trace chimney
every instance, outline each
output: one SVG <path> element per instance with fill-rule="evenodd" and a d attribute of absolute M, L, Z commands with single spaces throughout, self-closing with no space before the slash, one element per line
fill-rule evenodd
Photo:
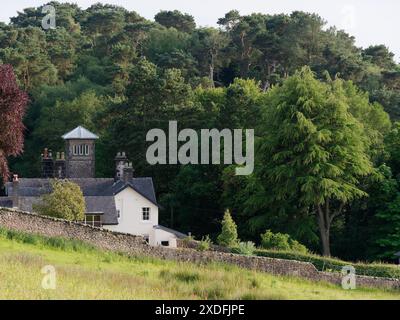
<path fill-rule="evenodd" d="M 133 171 L 132 163 L 127 163 L 123 169 L 123 180 L 126 184 L 127 183 L 131 181 L 132 181 L 133 177 Z"/>
<path fill-rule="evenodd" d="M 115 179 L 116 181 L 121 180 L 123 179 L 124 169 L 127 164 L 128 164 L 128 160 L 125 152 L 118 152 L 114 160 L 115 162 Z"/>
<path fill-rule="evenodd" d="M 12 204 L 13 208 L 19 208 L 19 179 L 17 174 L 15 174 L 13 175 L 12 188 Z"/>
<path fill-rule="evenodd" d="M 51 150 L 45 148 L 43 154 L 41 155 L 42 159 L 42 177 L 45 178 L 54 178 L 54 164 L 52 156 Z"/>
<path fill-rule="evenodd" d="M 54 175 L 54 177 L 60 179 L 64 179 L 66 176 L 66 166 L 65 153 L 63 152 L 57 152 L 56 157 Z"/>

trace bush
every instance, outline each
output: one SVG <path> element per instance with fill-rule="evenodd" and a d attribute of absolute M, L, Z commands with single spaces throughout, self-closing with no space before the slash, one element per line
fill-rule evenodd
<path fill-rule="evenodd" d="M 241 242 L 236 246 L 232 248 L 232 252 L 235 253 L 249 256 L 253 255 L 256 249 L 256 247 L 254 243 L 250 241 L 246 242 Z"/>
<path fill-rule="evenodd" d="M 307 247 L 300 243 L 296 240 L 290 239 L 289 242 L 289 246 L 290 244 L 291 251 L 300 253 L 307 254 L 309 252 L 307 248 Z"/>
<path fill-rule="evenodd" d="M 306 247 L 295 240 L 291 239 L 288 234 L 276 233 L 275 234 L 268 229 L 264 234 L 261 235 L 261 248 L 268 249 L 284 251 L 293 251 L 303 253 L 307 253 L 308 251 Z"/>
<path fill-rule="evenodd" d="M 224 216 L 222 223 L 222 229 L 220 234 L 217 239 L 219 245 L 227 247 L 235 247 L 238 243 L 238 239 L 237 228 L 236 224 L 232 218 L 229 210 L 226 210 Z"/>
<path fill-rule="evenodd" d="M 205 251 L 209 250 L 212 244 L 212 242 L 209 236 L 207 234 L 207 236 L 202 238 L 202 239 L 199 243 L 197 249 L 199 251 Z"/>

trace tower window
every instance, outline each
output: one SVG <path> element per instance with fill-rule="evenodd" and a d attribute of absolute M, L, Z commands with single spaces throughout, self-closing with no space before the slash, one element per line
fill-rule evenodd
<path fill-rule="evenodd" d="M 74 145 L 73 148 L 73 154 L 76 155 L 89 155 L 89 151 L 90 151 L 89 145 L 85 144 L 82 144 L 78 145 Z"/>

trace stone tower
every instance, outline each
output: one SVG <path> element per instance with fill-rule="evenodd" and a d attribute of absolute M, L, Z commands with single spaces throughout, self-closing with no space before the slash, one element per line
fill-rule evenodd
<path fill-rule="evenodd" d="M 66 151 L 65 153 L 66 157 L 66 178 L 95 178 L 95 142 L 99 137 L 81 126 L 78 127 L 62 136 L 65 141 Z"/>

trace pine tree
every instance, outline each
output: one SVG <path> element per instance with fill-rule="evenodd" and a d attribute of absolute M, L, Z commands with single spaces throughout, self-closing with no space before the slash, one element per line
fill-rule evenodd
<path fill-rule="evenodd" d="M 225 211 L 224 216 L 222 223 L 222 229 L 220 234 L 217 239 L 218 243 L 222 246 L 231 247 L 233 247 L 238 244 L 238 239 L 237 228 L 236 224 L 232 218 L 230 211 L 229 212 L 229 209 Z"/>

